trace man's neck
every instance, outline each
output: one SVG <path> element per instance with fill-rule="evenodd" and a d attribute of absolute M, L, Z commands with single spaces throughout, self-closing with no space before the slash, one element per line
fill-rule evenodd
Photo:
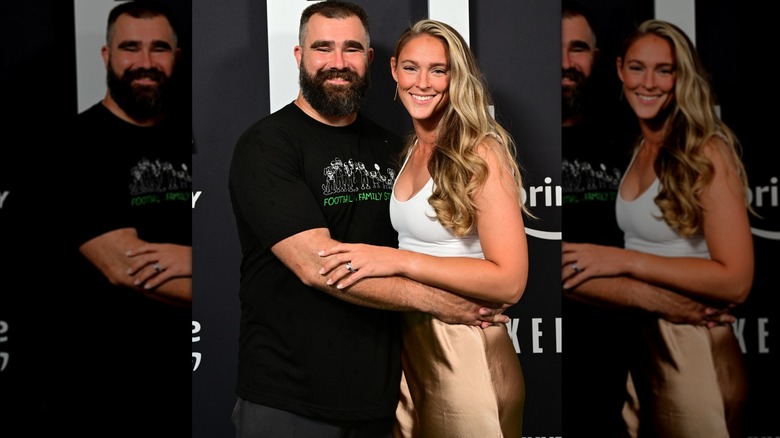
<path fill-rule="evenodd" d="M 103 105 L 113 114 L 124 121 L 137 126 L 146 127 L 154 126 L 160 123 L 164 117 L 162 114 L 148 119 L 140 120 L 132 117 L 125 112 L 108 93 L 102 101 Z"/>
<path fill-rule="evenodd" d="M 324 124 L 336 127 L 341 127 L 350 125 L 357 119 L 357 113 L 352 113 L 345 116 L 325 116 L 312 107 L 306 99 L 305 99 L 300 92 L 294 103 L 305 113 L 312 118 Z"/>

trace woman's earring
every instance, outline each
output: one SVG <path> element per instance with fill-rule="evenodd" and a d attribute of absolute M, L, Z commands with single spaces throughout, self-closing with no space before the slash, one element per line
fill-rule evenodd
<path fill-rule="evenodd" d="M 396 84 L 396 87 L 393 101 L 396 101 L 398 96 L 398 84 Z"/>

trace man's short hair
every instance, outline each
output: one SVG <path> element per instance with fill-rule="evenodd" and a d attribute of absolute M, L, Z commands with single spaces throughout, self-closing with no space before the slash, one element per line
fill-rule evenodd
<path fill-rule="evenodd" d="M 310 19 L 313 15 L 318 14 L 331 19 L 340 19 L 355 16 L 359 18 L 365 30 L 368 43 L 370 47 L 369 23 L 366 11 L 360 6 L 353 3 L 334 0 L 325 0 L 313 4 L 304 9 L 301 16 L 299 30 L 299 45 L 303 45 L 306 32 L 306 27 Z"/>
<path fill-rule="evenodd" d="M 120 4 L 111 10 L 108 18 L 106 34 L 106 41 L 110 46 L 113 36 L 115 23 L 118 17 L 125 14 L 138 19 L 146 19 L 161 16 L 165 17 L 168 21 L 173 31 L 174 42 L 177 43 L 177 27 L 173 11 L 166 5 L 158 1 L 150 0 L 135 0 Z"/>
<path fill-rule="evenodd" d="M 589 7 L 584 4 L 574 0 L 563 0 L 562 5 L 562 18 L 572 18 L 580 16 L 584 18 L 590 28 L 595 41 L 596 37 L 596 24 L 594 16 Z"/>

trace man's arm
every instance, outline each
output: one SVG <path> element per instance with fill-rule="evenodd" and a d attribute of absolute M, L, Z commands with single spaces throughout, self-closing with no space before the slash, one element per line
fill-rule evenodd
<path fill-rule="evenodd" d="M 329 248 L 337 243 L 326 228 L 317 228 L 298 233 L 279 242 L 271 248 L 273 253 L 305 284 L 325 292 L 339 299 L 358 305 L 387 310 L 404 311 L 417 311 L 428 313 L 445 322 L 455 324 L 483 325 L 487 323 L 508 322 L 508 317 L 500 313 L 504 306 L 472 300 L 400 277 L 366 278 L 347 288 L 341 289 L 326 284 L 326 278 L 318 273 L 324 259 L 317 254 L 321 248 Z"/>
<path fill-rule="evenodd" d="M 136 230 L 132 228 L 124 228 L 105 233 L 90 240 L 80 246 L 79 250 L 112 284 L 129 288 L 156 300 L 179 306 L 190 306 L 192 293 L 192 277 L 178 277 L 172 278 L 155 287 L 145 288 L 144 283 L 136 284 L 134 276 L 128 273 L 132 265 L 132 259 L 127 256 L 128 250 L 147 244 L 148 243 L 138 238 Z"/>
<path fill-rule="evenodd" d="M 719 309 L 703 304 L 670 290 L 654 286 L 642 281 L 623 276 L 592 278 L 572 289 L 564 289 L 564 296 L 589 304 L 600 306 L 638 309 L 653 313 L 664 319 L 676 324 L 710 325 L 733 322 L 733 317 L 727 313 L 727 309 Z"/>

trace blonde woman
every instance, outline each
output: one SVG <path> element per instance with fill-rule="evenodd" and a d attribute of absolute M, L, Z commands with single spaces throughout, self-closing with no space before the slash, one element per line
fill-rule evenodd
<path fill-rule="evenodd" d="M 678 27 L 664 21 L 648 20 L 626 39 L 616 66 L 626 100 L 638 119 L 640 130 L 632 161 L 621 182 L 616 208 L 618 222 L 625 235 L 625 249 L 579 244 L 564 244 L 564 287 L 575 287 L 587 278 L 626 275 L 680 292 L 717 307 L 740 305 L 748 296 L 753 280 L 753 247 L 746 196 L 747 182 L 734 133 L 716 116 L 714 99 L 701 63 L 691 41 Z M 642 343 L 627 385 L 633 400 L 623 409 L 629 436 L 731 437 L 740 436 L 739 414 L 746 394 L 745 376 L 740 352 L 731 325 L 678 325 L 653 316 L 642 325 Z"/>
<path fill-rule="evenodd" d="M 399 249 L 353 244 L 339 244 L 320 253 L 329 257 L 321 272 L 329 281 L 349 294 L 349 286 L 366 277 L 399 275 L 470 297 L 507 306 L 517 303 L 524 291 L 528 272 L 527 249 L 520 198 L 521 182 L 511 137 L 488 113 L 490 99 L 474 57 L 463 38 L 450 25 L 432 20 L 418 21 L 401 35 L 390 63 L 393 77 L 397 82 L 397 96 L 411 116 L 415 133 L 408 139 L 403 167 L 395 182 L 390 207 L 391 219 L 399 235 Z M 421 312 L 405 314 L 402 360 L 404 374 L 396 425 L 396 436 L 436 438 L 521 437 L 525 389 L 519 361 L 504 324 L 482 327 L 446 324 Z"/>

